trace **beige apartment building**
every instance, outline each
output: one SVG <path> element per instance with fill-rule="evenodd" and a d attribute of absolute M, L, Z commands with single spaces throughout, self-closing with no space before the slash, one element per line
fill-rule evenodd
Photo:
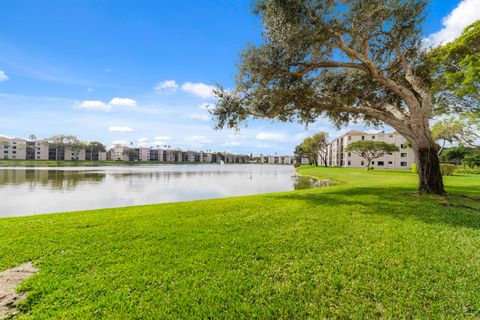
<path fill-rule="evenodd" d="M 24 160 L 26 159 L 27 143 L 26 139 L 17 138 L 13 138 L 2 136 L 0 136 L 0 159 L 15 159 Z"/>
<path fill-rule="evenodd" d="M 138 148 L 138 160 L 141 161 L 150 161 L 150 153 L 151 149 L 149 148 Z"/>
<path fill-rule="evenodd" d="M 33 148 L 33 153 L 28 157 L 27 158 L 38 160 L 48 160 L 49 158 L 49 143 L 44 140 L 40 140 L 38 141 L 27 142 L 27 144 L 31 144 Z"/>
<path fill-rule="evenodd" d="M 111 160 L 118 161 L 129 161 L 129 149 L 130 148 L 118 145 L 112 148 L 110 154 Z"/>
<path fill-rule="evenodd" d="M 307 158 L 295 156 L 273 156 L 269 155 L 265 156 L 264 155 L 260 155 L 260 163 L 269 164 L 304 164 L 308 165 L 309 164 L 309 160 Z"/>
<path fill-rule="evenodd" d="M 85 149 L 81 149 L 75 150 L 67 147 L 64 151 L 64 160 L 77 160 L 84 161 L 85 159 Z"/>
<path fill-rule="evenodd" d="M 412 148 L 406 146 L 407 140 L 397 132 L 384 133 L 386 132 L 370 133 L 354 130 L 352 130 L 333 140 L 327 147 L 327 164 L 330 166 L 359 168 L 366 167 L 365 159 L 353 152 L 345 152 L 344 148 L 349 144 L 356 141 L 370 140 L 375 141 L 384 141 L 388 143 L 394 144 L 399 148 L 398 152 L 387 153 L 382 157 L 373 160 L 371 164 L 374 168 L 397 169 L 409 169 L 411 164 L 415 163 L 414 152 Z M 320 158 L 318 163 L 322 163 Z"/>

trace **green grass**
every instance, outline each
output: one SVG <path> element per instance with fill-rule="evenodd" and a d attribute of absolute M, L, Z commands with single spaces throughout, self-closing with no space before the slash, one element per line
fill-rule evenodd
<path fill-rule="evenodd" d="M 21 307 L 21 317 L 40 319 L 61 318 L 83 319 L 100 318 L 122 319 L 259 318 L 480 318 L 480 175 L 459 175 L 444 178 L 450 196 L 440 197 L 415 194 L 416 177 L 412 172 L 398 171 L 300 167 L 302 174 L 335 180 L 337 184 L 332 187 L 245 197 L 14 218 L 0 219 L 0 270 L 31 260 L 41 271 L 20 287 L 30 294 Z"/>

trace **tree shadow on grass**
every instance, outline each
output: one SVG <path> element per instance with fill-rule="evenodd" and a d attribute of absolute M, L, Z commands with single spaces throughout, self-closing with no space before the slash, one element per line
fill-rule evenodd
<path fill-rule="evenodd" d="M 346 189 L 326 189 L 321 192 L 301 192 L 268 196 L 284 200 L 303 201 L 312 206 L 325 207 L 344 207 L 344 211 L 355 210 L 364 214 L 390 216 L 396 219 L 404 220 L 412 218 L 426 223 L 447 225 L 455 227 L 462 227 L 474 229 L 480 229 L 480 197 L 468 187 L 460 186 L 448 187 L 449 194 L 445 196 L 438 196 L 418 194 L 410 188 L 394 187 L 371 188 L 365 187 L 354 187 Z"/>

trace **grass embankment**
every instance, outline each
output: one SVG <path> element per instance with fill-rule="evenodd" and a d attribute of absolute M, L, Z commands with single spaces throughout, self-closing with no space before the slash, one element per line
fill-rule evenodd
<path fill-rule="evenodd" d="M 245 197 L 14 218 L 0 219 L 0 270 L 31 260 L 41 271 L 21 286 L 30 293 L 22 308 L 22 316 L 37 318 L 224 318 L 317 318 L 332 317 L 379 318 L 431 318 L 480 317 L 480 176 L 462 175 L 444 178 L 450 197 L 420 196 L 414 193 L 417 178 L 412 172 L 303 167 L 298 170 L 304 174 L 334 179 L 339 183 L 332 187 Z"/>
<path fill-rule="evenodd" d="M 77 167 L 88 166 L 86 167 L 103 166 L 113 166 L 136 165 L 144 165 L 167 164 L 201 164 L 198 162 L 176 162 L 154 161 L 114 161 L 110 160 L 102 161 L 89 161 L 77 160 L 79 161 L 71 160 L 62 161 L 48 160 L 0 160 L 0 167 Z M 203 164 L 209 164 L 207 163 L 200 163 Z"/>

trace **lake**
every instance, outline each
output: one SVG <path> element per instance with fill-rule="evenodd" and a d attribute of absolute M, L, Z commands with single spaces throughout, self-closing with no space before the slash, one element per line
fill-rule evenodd
<path fill-rule="evenodd" d="M 0 217 L 27 215 L 56 212 L 72 211 L 160 203 L 238 196 L 303 189 L 315 186 L 315 180 L 297 175 L 293 166 L 281 165 L 252 165 L 248 164 L 234 165 L 200 164 L 196 165 L 146 165 L 95 167 L 15 168 L 0 168 Z"/>

